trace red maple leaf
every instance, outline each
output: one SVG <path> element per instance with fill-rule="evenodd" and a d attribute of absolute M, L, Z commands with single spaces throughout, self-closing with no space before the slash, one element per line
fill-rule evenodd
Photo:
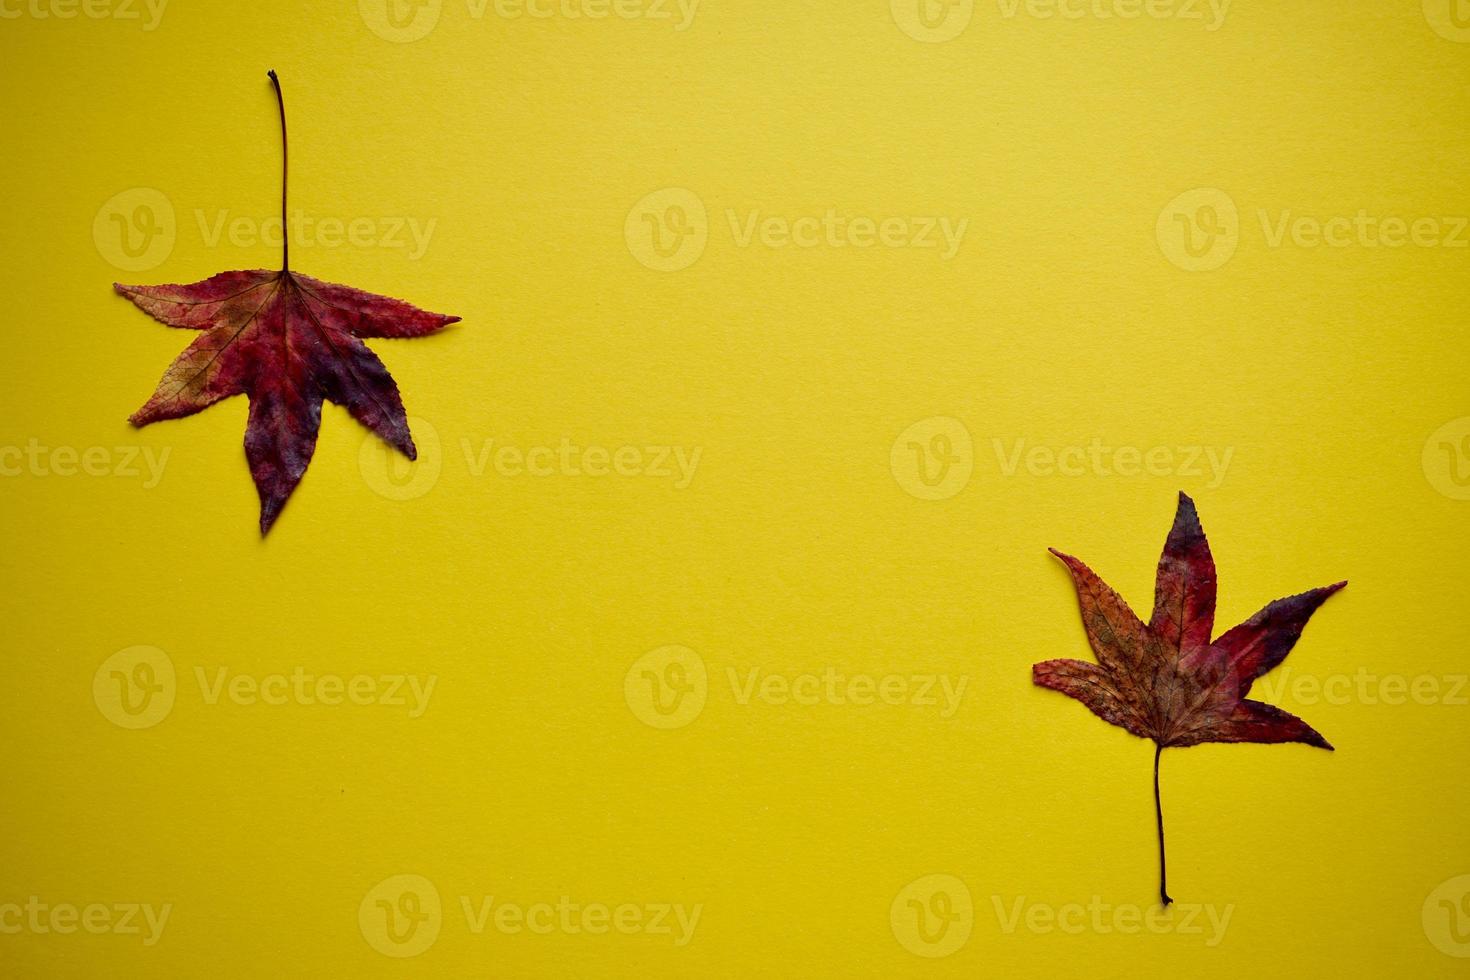
<path fill-rule="evenodd" d="M 1207 742 L 1304 743 L 1329 750 L 1333 747 L 1306 722 L 1276 707 L 1246 698 L 1254 680 L 1278 665 L 1289 654 L 1315 609 L 1348 583 L 1342 582 L 1272 602 L 1252 617 L 1211 642 L 1216 600 L 1216 569 L 1192 500 L 1181 492 L 1177 513 L 1157 569 L 1154 609 L 1147 625 L 1138 619 L 1121 597 L 1081 561 L 1052 549 L 1073 576 L 1087 638 L 1099 662 L 1053 660 L 1033 665 L 1033 683 L 1064 693 L 1081 702 L 1102 719 L 1155 742 L 1154 785 L 1160 856 L 1160 895 L 1165 906 L 1171 902 L 1166 889 L 1162 812 L 1158 788 L 1159 755 L 1165 747 L 1185 747 Z"/>
<path fill-rule="evenodd" d="M 136 427 L 193 414 L 224 398 L 245 393 L 251 402 L 244 444 L 248 463 L 261 500 L 260 532 L 267 533 L 308 467 L 315 447 L 324 399 L 345 407 L 355 419 L 412 460 L 417 456 L 399 391 L 387 369 L 361 338 L 423 337 L 461 318 L 427 312 L 403 301 L 320 280 L 289 271 L 289 242 L 284 246 L 282 269 L 224 272 L 190 285 L 130 286 L 114 283 L 115 290 L 156 319 L 169 326 L 204 331 L 169 367 L 149 401 L 129 418 Z M 277 75 L 269 72 L 280 105 L 283 143 L 282 221 L 286 227 L 284 104 Z"/>

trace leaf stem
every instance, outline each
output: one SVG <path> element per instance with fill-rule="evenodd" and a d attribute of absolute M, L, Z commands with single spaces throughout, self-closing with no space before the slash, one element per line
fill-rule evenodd
<path fill-rule="evenodd" d="M 267 72 L 274 88 L 280 113 L 282 140 L 282 207 L 283 271 L 289 271 L 289 243 L 287 211 L 288 160 L 286 119 L 283 94 L 277 73 L 272 69 Z"/>
<path fill-rule="evenodd" d="M 1159 762 L 1163 747 L 1161 744 L 1156 743 L 1153 776 L 1153 782 L 1156 813 L 1159 854 L 1160 883 L 1159 888 L 1160 897 L 1164 907 L 1170 906 L 1172 900 L 1167 891 L 1167 880 L 1165 846 L 1163 818 L 1159 785 Z"/>

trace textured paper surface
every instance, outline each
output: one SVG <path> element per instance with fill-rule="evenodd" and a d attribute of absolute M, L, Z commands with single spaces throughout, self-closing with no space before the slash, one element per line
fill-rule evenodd
<path fill-rule="evenodd" d="M 1470 366 L 1465 355 L 1469 32 L 1431 2 L 1233 3 L 1219 23 L 1207 3 L 1044 7 L 913 5 L 704 1 L 683 30 L 678 5 L 599 7 L 420 5 L 334 3 L 168 4 L 151 31 L 149 8 L 3 0 L 0 45 L 6 124 L 0 468 L 7 763 L 0 819 L 0 972 L 29 976 L 1124 976 L 1457 976 L 1470 949 L 1465 563 L 1470 536 Z M 259 233 L 278 208 L 278 135 L 267 67 L 281 72 L 291 117 L 292 205 L 312 226 L 292 243 L 293 268 L 464 316 L 433 339 L 374 343 L 409 404 L 422 461 L 402 470 L 341 409 L 328 409 L 312 469 L 264 544 L 241 447 L 245 400 L 139 432 L 125 424 L 185 340 L 113 296 L 110 282 L 186 282 L 279 259 Z M 1045 548 L 1080 554 L 1135 605 L 1146 607 L 1161 519 L 1182 489 L 1199 501 L 1223 575 L 1219 621 L 1232 623 L 1302 584 L 1353 580 L 1258 695 L 1310 719 L 1338 748 L 1203 746 L 1164 760 L 1174 910 L 1157 922 L 1149 747 L 1029 683 L 1031 662 L 1087 654 L 1067 576 Z M 52 931 L 53 906 L 171 905 L 162 935 Z"/>

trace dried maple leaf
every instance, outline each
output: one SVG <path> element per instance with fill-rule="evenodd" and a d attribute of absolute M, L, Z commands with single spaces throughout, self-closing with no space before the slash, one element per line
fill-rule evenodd
<path fill-rule="evenodd" d="M 1081 702 L 1102 719 L 1155 742 L 1154 787 L 1160 858 L 1160 898 L 1168 906 L 1162 811 L 1159 795 L 1159 757 L 1165 747 L 1185 747 L 1206 742 L 1304 743 L 1329 750 L 1333 747 L 1304 721 L 1276 707 L 1246 698 L 1254 680 L 1283 662 L 1316 608 L 1348 583 L 1342 582 L 1272 602 L 1245 622 L 1212 641 L 1217 573 L 1192 500 L 1181 492 L 1177 513 L 1157 568 L 1154 609 L 1149 623 L 1142 623 L 1120 596 L 1081 561 L 1051 549 L 1070 571 L 1078 595 L 1084 627 L 1098 664 L 1062 658 L 1033 665 L 1033 683 L 1062 692 Z"/>
<path fill-rule="evenodd" d="M 246 457 L 261 500 L 260 528 L 266 534 L 304 474 L 314 452 L 324 399 L 344 406 L 355 419 L 413 460 L 417 456 L 399 391 L 387 369 L 360 338 L 399 338 L 424 336 L 461 319 L 422 310 L 403 301 L 317 280 L 289 270 L 289 243 L 284 244 L 282 270 L 228 271 L 190 285 L 132 286 L 113 284 L 116 291 L 168 326 L 205 331 L 169 367 L 149 401 L 129 419 L 136 426 L 191 415 L 224 398 L 243 393 L 251 400 L 245 440 Z M 277 75 L 269 72 L 280 106 L 283 146 L 282 223 L 286 229 L 285 110 Z"/>

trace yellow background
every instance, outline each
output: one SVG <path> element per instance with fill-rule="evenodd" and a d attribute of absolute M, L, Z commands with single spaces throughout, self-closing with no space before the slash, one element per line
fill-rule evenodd
<path fill-rule="evenodd" d="M 1226 21 L 1009 18 L 987 1 L 953 41 L 923 44 L 899 29 L 886 3 L 705 0 L 687 31 L 660 20 L 510 19 L 447 0 L 431 33 L 409 44 L 383 39 L 353 3 L 171 3 L 152 32 L 135 21 L 40 18 L 9 0 L 0 33 L 5 126 L 1 444 L 171 450 L 163 479 L 25 473 L 0 480 L 6 679 L 0 901 L 174 903 L 164 937 L 0 934 L 0 974 L 20 976 L 1198 976 L 1452 976 L 1465 966 L 1430 942 L 1420 908 L 1440 883 L 1470 872 L 1469 706 L 1281 701 L 1338 746 L 1205 746 L 1163 757 L 1173 897 L 1234 908 L 1226 936 L 1004 930 L 994 905 L 1152 904 L 1156 880 L 1149 746 L 1028 680 L 1033 660 L 1088 655 L 1069 582 L 1047 545 L 1079 554 L 1144 613 L 1178 489 L 1195 495 L 1220 568 L 1222 630 L 1277 596 L 1347 578 L 1287 662 L 1298 675 L 1464 676 L 1469 507 L 1420 458 L 1433 432 L 1468 414 L 1464 249 L 1268 246 L 1257 214 L 1464 216 L 1470 47 L 1437 35 L 1417 0 L 1234 4 Z M 372 490 L 363 429 L 330 407 L 310 473 L 264 542 L 243 454 L 244 398 L 135 433 L 125 422 L 187 340 L 110 293 L 111 282 L 184 282 L 279 261 L 271 246 L 205 242 L 196 214 L 269 218 L 278 207 L 278 135 L 266 68 L 281 72 L 291 120 L 292 206 L 314 216 L 435 219 L 423 257 L 381 246 L 293 246 L 293 268 L 464 317 L 439 337 L 373 344 L 399 382 L 419 439 L 438 433 L 440 474 L 427 494 L 402 501 Z M 656 936 L 471 933 L 459 896 L 514 901 L 703 904 L 692 943 Z M 971 222 L 961 250 L 740 247 L 726 216 L 943 215 Z M 430 707 L 206 704 L 195 671 L 438 676 Z M 738 704 L 725 672 L 965 675 L 961 707 Z M 473 475 L 463 444 L 557 445 L 700 447 L 696 478 Z M 1226 476 L 1003 473 L 991 441 L 1061 447 L 1110 444 L 1233 449 Z M 623 229 L 635 201 L 664 187 L 689 188 L 708 209 L 708 249 L 686 270 L 659 273 L 636 261 Z M 1239 251 L 1218 270 L 1188 273 L 1168 260 L 1154 229 L 1168 201 L 1193 188 L 1221 188 L 1240 209 Z M 98 665 L 135 644 L 164 650 L 179 672 L 176 705 L 158 725 L 132 732 L 110 722 L 91 695 Z M 961 879 L 974 898 L 973 935 L 952 956 L 923 959 L 896 941 L 889 906 L 908 882 L 936 872 Z M 382 957 L 357 926 L 363 895 L 396 874 L 424 875 L 445 901 L 441 935 L 414 959 Z M 644 725 L 623 695 L 637 658 L 668 644 L 694 649 L 709 668 L 708 701 L 697 720 L 673 731 Z M 949 500 L 917 500 L 889 467 L 898 434 L 935 415 L 959 419 L 974 438 L 972 479 Z M 120 271 L 92 230 L 100 208 L 131 187 L 161 191 L 176 212 L 176 244 L 155 269 Z"/>

